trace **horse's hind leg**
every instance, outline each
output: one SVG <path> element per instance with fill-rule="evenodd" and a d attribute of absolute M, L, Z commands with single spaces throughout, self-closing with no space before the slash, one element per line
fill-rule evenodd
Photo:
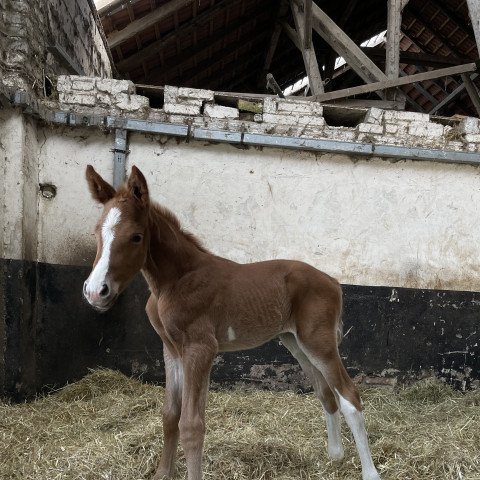
<path fill-rule="evenodd" d="M 290 333 L 280 335 L 281 341 L 299 363 L 306 376 L 310 381 L 314 389 L 317 396 L 321 402 L 325 412 L 328 440 L 328 454 L 331 459 L 336 460 L 341 460 L 344 455 L 344 451 L 341 438 L 341 419 L 339 410 L 333 393 L 322 374 L 311 362 L 299 346 L 294 335 Z"/>
<path fill-rule="evenodd" d="M 357 389 L 343 366 L 338 350 L 336 338 L 335 322 L 328 319 L 318 319 L 318 308 L 317 313 L 310 322 L 307 316 L 297 327 L 297 339 L 298 345 L 311 362 L 322 374 L 331 389 L 335 394 L 341 411 L 353 435 L 362 466 L 362 480 L 380 480 L 379 475 L 373 463 L 370 451 L 359 394 Z"/>

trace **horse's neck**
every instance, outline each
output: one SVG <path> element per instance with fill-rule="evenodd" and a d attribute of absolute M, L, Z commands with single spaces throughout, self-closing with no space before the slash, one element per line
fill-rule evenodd
<path fill-rule="evenodd" d="M 195 269 L 208 253 L 202 250 L 198 244 L 182 231 L 177 221 L 165 216 L 159 208 L 154 207 L 150 216 L 150 245 L 144 268 L 142 272 L 152 292 L 158 296 L 163 289 L 177 281 L 185 274 Z"/>

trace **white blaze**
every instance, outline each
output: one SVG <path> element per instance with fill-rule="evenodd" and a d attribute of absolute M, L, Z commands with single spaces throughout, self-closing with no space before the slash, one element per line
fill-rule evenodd
<path fill-rule="evenodd" d="M 109 266 L 111 249 L 111 246 L 115 237 L 114 232 L 115 226 L 119 223 L 121 215 L 121 210 L 113 206 L 108 213 L 101 228 L 102 241 L 103 245 L 102 252 L 100 259 L 91 273 L 87 283 L 87 293 L 95 293 L 100 291 L 104 285 Z"/>

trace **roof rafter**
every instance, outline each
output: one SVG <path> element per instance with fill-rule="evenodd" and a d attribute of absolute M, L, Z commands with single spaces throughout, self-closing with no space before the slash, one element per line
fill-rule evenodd
<path fill-rule="evenodd" d="M 311 30 L 310 33 L 310 44 L 308 48 L 305 47 L 306 36 L 307 34 L 305 30 L 306 20 L 305 21 L 306 11 L 302 11 L 298 5 L 292 0 L 290 3 L 296 29 L 296 33 L 298 37 L 298 41 L 297 46 L 301 52 L 303 59 L 311 90 L 313 94 L 319 94 L 324 92 L 321 74 L 316 57 L 315 50 L 311 41 Z M 311 17 L 310 19 L 310 30 L 311 28 Z M 312 3 L 310 1 L 310 7 L 312 7 Z"/>
<path fill-rule="evenodd" d="M 356 73 L 366 82 L 373 82 L 387 79 L 386 75 L 365 55 L 357 44 L 339 27 L 335 23 L 331 18 L 314 3 L 312 6 L 312 12 L 313 16 L 312 20 L 313 28 L 339 55 L 343 57 Z M 298 2 L 300 0 L 293 0 Z"/>
<path fill-rule="evenodd" d="M 333 99 L 342 98 L 350 96 L 382 90 L 403 85 L 408 85 L 415 82 L 420 82 L 426 80 L 465 73 L 474 72 L 477 70 L 477 63 L 469 63 L 462 65 L 436 70 L 407 76 L 395 79 L 389 79 L 385 81 L 371 83 L 366 85 L 344 89 L 310 97 L 311 98 L 318 101 L 325 101 Z"/>
<path fill-rule="evenodd" d="M 192 61 L 194 57 L 199 56 L 207 52 L 216 44 L 224 40 L 227 34 L 236 32 L 258 20 L 258 18 L 253 18 L 250 16 L 245 19 L 240 18 L 236 21 L 231 23 L 222 29 L 216 32 L 210 37 L 208 37 L 197 43 L 196 47 L 193 48 L 190 46 L 180 51 L 179 54 L 168 60 L 161 67 L 157 67 L 151 70 L 146 80 L 152 77 L 156 77 L 160 74 L 167 78 L 174 72 L 174 70 L 180 69 L 185 65 Z M 187 55 L 182 56 L 183 52 Z"/>
<path fill-rule="evenodd" d="M 111 49 L 134 36 L 140 32 L 152 26 L 166 18 L 172 15 L 178 10 L 192 3 L 195 0 L 171 0 L 171 1 L 157 8 L 157 9 L 141 18 L 133 21 L 122 30 L 114 32 L 107 37 L 108 44 Z"/>
<path fill-rule="evenodd" d="M 282 29 L 281 21 L 282 21 L 288 10 L 288 4 L 286 0 L 282 0 L 278 9 L 275 20 L 275 24 L 270 41 L 265 60 L 262 72 L 259 78 L 259 83 L 263 82 L 268 71 L 271 65 L 278 43 Z"/>
<path fill-rule="evenodd" d="M 233 43 L 227 48 L 222 50 L 222 58 L 213 59 L 209 58 L 197 64 L 197 66 L 188 70 L 180 77 L 173 78 L 170 82 L 175 85 L 175 84 L 182 84 L 182 77 L 189 80 L 189 84 L 193 85 L 198 79 L 203 77 L 207 73 L 209 69 L 221 64 L 225 57 L 232 55 L 243 49 L 248 47 L 252 42 L 260 43 L 267 37 L 267 31 L 264 30 L 261 34 L 248 41 L 242 38 L 238 41 Z"/>
<path fill-rule="evenodd" d="M 216 3 L 215 6 L 203 12 L 185 23 L 180 25 L 178 29 L 166 34 L 162 38 L 147 45 L 141 50 L 127 57 L 123 60 L 117 63 L 117 68 L 122 71 L 127 71 L 136 67 L 149 58 L 157 54 L 158 51 L 171 44 L 176 42 L 177 35 L 186 34 L 192 31 L 195 31 L 196 27 L 209 22 L 212 16 L 220 12 L 228 4 L 235 5 L 241 2 L 241 0 L 234 0 L 234 2 L 227 0 L 223 0 Z"/>

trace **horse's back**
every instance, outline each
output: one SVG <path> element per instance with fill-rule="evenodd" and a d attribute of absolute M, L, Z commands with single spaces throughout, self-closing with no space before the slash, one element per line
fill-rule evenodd
<path fill-rule="evenodd" d="M 236 291 L 236 295 L 242 296 L 258 292 L 265 302 L 276 303 L 287 317 L 301 317 L 307 311 L 313 310 L 325 312 L 326 315 L 336 319 L 340 317 L 342 305 L 342 290 L 338 281 L 324 272 L 302 261 L 278 259 L 247 264 L 237 264 L 236 271 L 230 288 Z"/>

